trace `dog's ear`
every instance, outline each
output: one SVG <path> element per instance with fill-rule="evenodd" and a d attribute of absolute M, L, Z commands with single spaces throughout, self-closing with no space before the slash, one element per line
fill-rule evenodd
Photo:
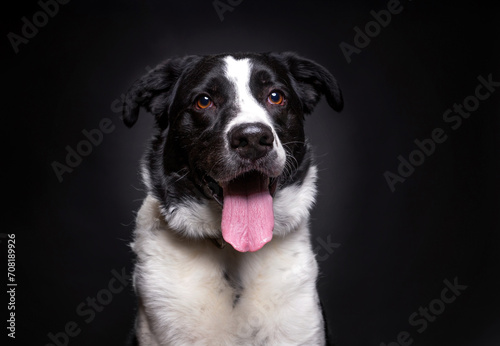
<path fill-rule="evenodd" d="M 330 72 L 322 66 L 311 60 L 303 58 L 292 52 L 284 52 L 277 54 L 278 58 L 287 66 L 289 71 L 293 78 L 297 83 L 297 92 L 303 103 L 303 110 L 305 114 L 310 114 L 319 101 L 323 94 L 331 108 L 340 113 L 343 108 L 343 100 L 341 91 L 336 80 Z"/>
<path fill-rule="evenodd" d="M 163 62 L 155 68 L 138 80 L 131 86 L 126 95 L 123 104 L 123 121 L 127 127 L 132 127 L 136 122 L 138 117 L 141 106 L 154 115 L 157 123 L 160 128 L 164 128 L 168 126 L 168 109 L 172 102 L 175 94 L 176 84 L 185 69 L 198 57 L 194 56 L 186 56 L 188 57 L 170 59 Z"/>

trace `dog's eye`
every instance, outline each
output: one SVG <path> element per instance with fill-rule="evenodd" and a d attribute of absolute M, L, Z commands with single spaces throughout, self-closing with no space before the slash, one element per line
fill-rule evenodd
<path fill-rule="evenodd" d="M 213 104 L 213 102 L 208 96 L 204 95 L 202 96 L 201 96 L 197 99 L 196 106 L 200 109 L 205 109 L 211 107 Z"/>
<path fill-rule="evenodd" d="M 284 103 L 284 99 L 283 95 L 280 92 L 274 91 L 270 93 L 268 97 L 268 102 L 272 104 L 278 105 L 282 105 Z"/>

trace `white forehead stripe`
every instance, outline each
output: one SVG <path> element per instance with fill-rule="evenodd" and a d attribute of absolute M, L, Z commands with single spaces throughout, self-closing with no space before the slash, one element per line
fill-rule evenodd
<path fill-rule="evenodd" d="M 280 164 L 285 165 L 286 155 L 281 143 L 266 109 L 255 99 L 250 90 L 250 81 L 252 69 L 252 62 L 248 58 L 236 60 L 231 56 L 224 57 L 225 67 L 225 77 L 231 82 L 235 89 L 235 103 L 238 108 L 238 114 L 227 125 L 224 132 L 226 135 L 236 125 L 247 123 L 261 123 L 267 125 L 272 131 L 274 138 L 274 145 L 277 152 L 277 159 Z"/>
<path fill-rule="evenodd" d="M 235 101 L 239 111 L 237 117 L 231 121 L 229 128 L 236 124 L 243 123 L 261 122 L 271 127 L 271 122 L 267 114 L 267 112 L 257 100 L 253 96 L 251 93 L 249 83 L 251 75 L 252 65 L 251 61 L 247 58 L 238 60 L 234 59 L 231 55 L 224 59 L 226 64 L 226 78 L 235 86 Z"/>

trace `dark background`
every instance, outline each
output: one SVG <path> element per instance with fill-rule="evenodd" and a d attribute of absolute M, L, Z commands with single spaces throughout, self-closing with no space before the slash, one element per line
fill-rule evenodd
<path fill-rule="evenodd" d="M 295 51 L 324 65 L 337 77 L 345 97 L 345 110 L 337 115 L 322 101 L 307 121 L 307 133 L 315 149 L 320 170 L 319 195 L 312 217 L 312 242 L 319 255 L 322 273 L 318 287 L 339 346 L 374 345 L 396 341 L 398 334 L 406 330 L 416 345 L 500 345 L 499 164 L 500 86 L 455 131 L 442 120 L 445 111 L 474 93 L 480 75 L 500 82 L 500 43 L 499 6 L 474 4 L 401 1 L 402 11 L 348 63 L 338 45 L 343 42 L 353 45 L 354 29 L 374 20 L 370 12 L 387 9 L 387 1 L 244 1 L 219 17 L 211 1 L 72 1 L 64 5 L 16 54 L 6 35 L 11 32 L 21 35 L 24 15 L 30 20 L 42 8 L 35 0 L 16 4 L 2 10 L 3 48 L 3 199 L 3 233 L 16 235 L 16 338 L 8 344 L 49 345 L 49 333 L 56 335 L 62 345 L 122 345 L 133 322 L 135 302 L 130 283 L 119 293 L 106 295 L 111 281 L 115 288 L 124 288 L 112 280 L 112 271 L 131 273 L 133 258 L 129 247 L 134 217 L 144 195 L 138 176 L 138 163 L 150 135 L 152 117 L 143 113 L 134 129 L 125 128 L 115 105 L 133 81 L 162 60 L 172 56 L 240 51 Z M 442 128 L 449 137 L 392 193 L 383 175 L 385 171 L 397 172 L 399 154 L 407 159 L 416 146 L 413 140 L 429 138 L 434 128 Z M 74 149 L 85 137 L 82 131 L 96 129 L 103 118 L 111 119 L 113 131 L 103 135 L 102 142 L 59 182 L 51 165 L 55 161 L 65 165 L 68 146 Z M 421 332 L 409 323 L 409 316 L 441 297 L 445 279 L 468 287 Z M 94 316 L 78 314 L 77 307 L 96 297 L 106 302 Z M 7 294 L 0 295 L 1 338 L 6 337 Z M 7 273 L 7 243 L 5 237 L 0 244 L 2 279 Z M 61 335 L 69 323 L 70 332 L 80 331 L 73 338 Z M 335 243 L 329 251 L 320 244 Z"/>

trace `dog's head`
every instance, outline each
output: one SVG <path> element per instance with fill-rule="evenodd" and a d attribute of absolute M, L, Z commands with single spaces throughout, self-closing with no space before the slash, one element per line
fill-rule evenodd
<path fill-rule="evenodd" d="M 311 113 L 323 94 L 333 110 L 340 111 L 344 105 L 337 81 L 325 68 L 310 60 L 302 58 L 292 53 L 270 54 L 229 54 L 209 56 L 190 56 L 165 61 L 134 84 L 129 91 L 124 104 L 123 119 L 127 126 L 132 126 L 138 119 L 139 109 L 143 107 L 154 115 L 158 131 L 143 162 L 143 178 L 148 190 L 162 203 L 162 211 L 172 229 L 190 236 L 223 238 L 239 251 L 257 251 L 275 235 L 286 233 L 299 223 L 312 204 L 314 196 L 315 168 L 310 166 L 310 155 L 303 128 L 304 115 Z"/>

